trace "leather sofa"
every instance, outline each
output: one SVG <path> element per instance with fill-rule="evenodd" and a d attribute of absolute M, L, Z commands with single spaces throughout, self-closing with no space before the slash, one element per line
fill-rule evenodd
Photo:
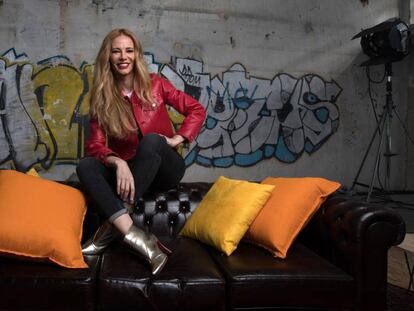
<path fill-rule="evenodd" d="M 399 215 L 393 210 L 380 205 L 369 204 L 336 192 L 328 198 L 301 233 L 290 249 L 286 259 L 275 259 L 264 249 L 242 242 L 234 253 L 228 257 L 197 241 L 179 236 L 180 230 L 212 184 L 206 183 L 182 183 L 178 188 L 162 193 L 149 193 L 138 202 L 133 217 L 135 223 L 145 229 L 153 232 L 174 251 L 162 272 L 156 276 L 152 276 L 146 262 L 130 251 L 119 240 L 100 256 L 86 256 L 89 269 L 65 269 L 51 264 L 37 263 L 7 258 L 0 258 L 0 310 L 192 310 L 337 310 L 380 311 L 386 309 L 387 252 L 390 247 L 401 242 L 405 234 L 405 224 Z M 84 241 L 92 234 L 99 224 L 99 217 L 91 206 L 88 211 L 84 224 Z"/>

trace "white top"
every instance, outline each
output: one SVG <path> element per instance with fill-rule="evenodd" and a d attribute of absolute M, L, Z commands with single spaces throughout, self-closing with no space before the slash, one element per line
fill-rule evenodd
<path fill-rule="evenodd" d="M 131 92 L 125 93 L 123 94 L 128 97 L 130 100 L 133 92 L 133 90 L 129 91 Z"/>

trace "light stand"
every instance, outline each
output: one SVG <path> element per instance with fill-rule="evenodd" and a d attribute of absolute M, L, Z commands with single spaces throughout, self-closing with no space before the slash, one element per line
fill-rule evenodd
<path fill-rule="evenodd" d="M 366 185 L 358 182 L 359 177 L 378 133 L 380 138 L 376 153 L 375 167 L 372 174 L 366 201 L 369 202 L 374 188 L 375 175 L 378 173 L 380 161 L 382 147 L 385 139 L 385 151 L 384 155 L 386 159 L 386 172 L 385 189 L 381 189 L 384 190 L 389 191 L 389 186 L 391 170 L 391 157 L 397 155 L 392 151 L 391 127 L 393 112 L 395 107 L 393 102 L 392 93 L 392 63 L 386 63 L 385 66 L 386 88 L 386 101 L 383 107 L 383 112 L 368 146 L 353 182 L 351 189 L 352 192 L 356 184 L 366 186 Z"/>
<path fill-rule="evenodd" d="M 407 136 L 414 145 L 414 141 L 410 136 L 399 115 L 394 105 L 392 97 L 392 63 L 399 61 L 409 54 L 413 42 L 412 37 L 414 33 L 414 25 L 408 25 L 399 18 L 391 18 L 370 28 L 362 30 L 351 39 L 360 38 L 361 47 L 363 51 L 370 59 L 362 63 L 361 66 L 369 66 L 385 64 L 386 90 L 386 99 L 380 120 L 376 116 L 377 126 L 373 134 L 350 190 L 353 192 L 355 185 L 365 186 L 369 188 L 366 198 L 369 202 L 374 189 L 390 194 L 391 157 L 397 155 L 392 152 L 391 125 L 394 112 L 403 128 Z M 378 133 L 379 141 L 375 156 L 375 166 L 371 177 L 370 184 L 366 185 L 358 182 L 362 170 Z M 378 174 L 380 165 L 381 153 L 384 147 L 385 143 L 385 150 L 383 154 L 386 160 L 386 176 L 384 185 L 382 184 Z M 374 181 L 377 174 L 380 188 L 374 188 Z"/>

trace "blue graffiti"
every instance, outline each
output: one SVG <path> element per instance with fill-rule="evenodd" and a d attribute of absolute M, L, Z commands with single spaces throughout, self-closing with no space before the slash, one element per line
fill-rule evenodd
<path fill-rule="evenodd" d="M 342 89 L 335 81 L 327 82 L 317 75 L 309 74 L 296 78 L 287 74 L 280 74 L 271 79 L 249 77 L 244 67 L 240 64 L 235 64 L 222 74 L 222 79 L 215 75 L 212 79 L 209 74 L 203 72 L 201 62 L 190 59 L 176 59 L 175 63 L 161 67 L 159 72 L 184 90 L 191 90 L 190 94 L 197 99 L 206 107 L 208 115 L 202 131 L 186 155 L 186 166 L 196 163 L 206 167 L 229 167 L 233 165 L 244 167 L 254 165 L 263 160 L 274 157 L 284 163 L 294 163 L 304 151 L 309 154 L 317 151 L 337 129 L 339 124 L 339 114 L 336 102 Z"/>

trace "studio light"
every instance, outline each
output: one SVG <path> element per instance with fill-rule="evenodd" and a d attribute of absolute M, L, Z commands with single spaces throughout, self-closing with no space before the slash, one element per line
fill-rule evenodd
<path fill-rule="evenodd" d="M 367 66 L 390 63 L 402 60 L 409 53 L 410 43 L 410 36 L 412 25 L 410 27 L 404 22 L 397 18 L 392 18 L 372 27 L 364 30 L 363 30 L 353 37 L 352 39 L 361 38 L 361 45 L 363 52 L 371 58 L 360 65 L 362 66 Z"/>
<path fill-rule="evenodd" d="M 407 131 L 401 121 L 402 119 L 395 107 L 392 93 L 393 89 L 392 84 L 392 63 L 401 60 L 410 53 L 411 45 L 411 39 L 413 25 L 408 26 L 406 23 L 397 18 L 391 18 L 373 27 L 363 30 L 351 39 L 361 38 L 361 45 L 363 52 L 371 58 L 360 65 L 365 67 L 369 81 L 371 82 L 369 75 L 369 66 L 375 65 L 384 64 L 384 79 L 379 82 L 386 81 L 385 90 L 385 101 L 379 121 L 376 114 L 377 127 L 369 143 L 353 183 L 351 190 L 357 185 L 367 186 L 369 189 L 367 195 L 367 201 L 370 201 L 371 195 L 373 191 L 375 178 L 377 176 L 378 182 L 381 187 L 380 191 L 390 193 L 391 161 L 391 157 L 398 155 L 392 151 L 391 125 L 394 113 L 397 116 L 407 135 Z M 375 164 L 373 168 L 369 185 L 363 184 L 358 181 L 361 172 L 365 164 L 371 149 L 376 138 L 379 138 L 375 156 Z M 385 165 L 385 182 L 383 186 L 378 175 L 381 157 L 386 158 Z M 409 137 L 412 142 L 413 140 Z"/>

